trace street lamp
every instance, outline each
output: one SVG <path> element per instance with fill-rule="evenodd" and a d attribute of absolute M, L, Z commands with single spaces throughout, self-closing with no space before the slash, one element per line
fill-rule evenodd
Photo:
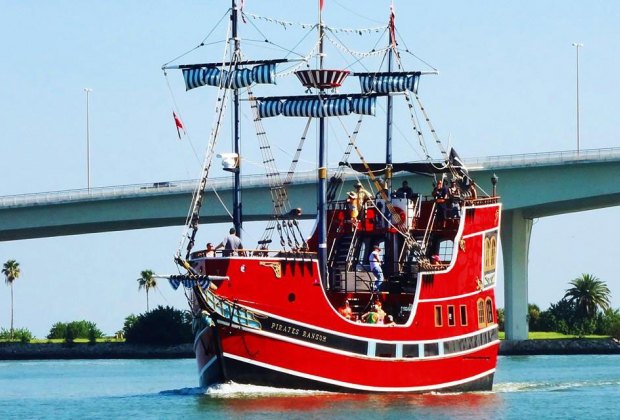
<path fill-rule="evenodd" d="M 580 117 L 579 110 L 580 112 L 579 100 L 579 48 L 584 46 L 582 43 L 575 43 L 571 44 L 576 48 L 576 108 L 577 130 L 577 154 L 579 154 L 580 148 Z"/>
<path fill-rule="evenodd" d="M 89 95 L 93 90 L 89 88 L 84 88 L 84 92 L 86 93 L 86 132 L 87 154 L 87 187 L 90 192 L 90 177 L 91 179 L 90 172 L 90 140 L 89 117 Z"/>

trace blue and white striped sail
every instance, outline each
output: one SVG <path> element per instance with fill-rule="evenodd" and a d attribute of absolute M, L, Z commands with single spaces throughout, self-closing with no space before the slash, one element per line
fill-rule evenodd
<path fill-rule="evenodd" d="M 352 113 L 366 115 L 375 115 L 376 109 L 376 96 L 366 97 L 352 95 L 350 96 L 334 98 L 319 98 L 315 97 L 303 98 L 298 97 L 292 98 L 264 98 L 258 99 L 258 104 L 259 116 L 262 118 L 272 117 L 280 115 L 288 117 L 307 117 L 318 118 L 349 115 Z"/>
<path fill-rule="evenodd" d="M 362 93 L 378 93 L 385 94 L 389 93 L 409 91 L 417 93 L 419 78 L 421 73 L 416 73 L 412 74 L 360 74 L 359 77 L 361 89 Z"/>
<path fill-rule="evenodd" d="M 196 279 L 192 279 L 184 278 L 186 279 L 173 278 L 169 278 L 169 283 L 174 290 L 177 290 L 181 284 L 187 289 L 192 289 L 196 285 L 200 285 L 204 290 L 209 286 L 210 280 L 204 278 Z"/>
<path fill-rule="evenodd" d="M 186 88 L 188 90 L 207 85 L 235 89 L 245 88 L 250 86 L 255 83 L 262 84 L 276 84 L 276 65 L 272 63 L 253 66 L 251 69 L 239 69 L 231 71 L 225 70 L 215 67 L 184 68 L 183 72 Z"/>

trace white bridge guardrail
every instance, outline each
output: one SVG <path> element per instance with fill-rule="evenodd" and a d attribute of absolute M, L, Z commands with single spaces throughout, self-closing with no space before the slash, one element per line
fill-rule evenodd
<path fill-rule="evenodd" d="M 39 205 L 60 204 L 68 202 L 102 200 L 113 198 L 168 194 L 191 193 L 196 187 L 199 180 L 181 180 L 140 184 L 134 184 L 119 186 L 98 187 L 94 188 L 23 194 L 0 197 L 0 208 L 22 207 Z M 486 170 L 577 163 L 616 161 L 620 160 L 620 148 L 604 148 L 576 151 L 565 151 L 508 155 L 503 155 L 463 159 L 467 167 L 471 170 Z M 232 180 L 228 177 L 210 179 L 207 188 L 217 190 L 228 189 L 232 188 Z M 264 174 L 243 175 L 244 186 L 266 186 Z M 296 174 L 293 179 L 293 183 L 308 183 L 314 181 L 316 174 L 315 170 Z"/>

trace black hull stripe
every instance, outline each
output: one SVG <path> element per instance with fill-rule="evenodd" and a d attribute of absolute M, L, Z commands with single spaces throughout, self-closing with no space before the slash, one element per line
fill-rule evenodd
<path fill-rule="evenodd" d="M 314 329 L 287 321 L 269 316 L 260 320 L 261 326 L 260 330 L 240 326 L 220 317 L 217 323 L 221 328 L 230 326 L 259 334 L 262 332 L 281 337 L 285 339 L 304 342 L 316 347 L 322 347 L 332 350 L 366 356 L 386 358 L 419 358 L 438 357 L 473 351 L 487 346 L 498 341 L 498 331 L 497 327 L 466 336 L 450 340 L 440 340 L 433 342 L 385 342 L 378 340 L 365 340 Z"/>

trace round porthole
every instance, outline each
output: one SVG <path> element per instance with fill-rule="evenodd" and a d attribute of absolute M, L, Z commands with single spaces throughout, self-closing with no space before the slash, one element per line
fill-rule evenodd
<path fill-rule="evenodd" d="M 290 293 L 288 296 L 288 301 L 291 302 L 295 301 L 296 297 L 294 293 Z"/>
<path fill-rule="evenodd" d="M 241 265 L 240 267 L 240 271 L 244 273 L 246 271 L 246 267 L 245 265 Z"/>

